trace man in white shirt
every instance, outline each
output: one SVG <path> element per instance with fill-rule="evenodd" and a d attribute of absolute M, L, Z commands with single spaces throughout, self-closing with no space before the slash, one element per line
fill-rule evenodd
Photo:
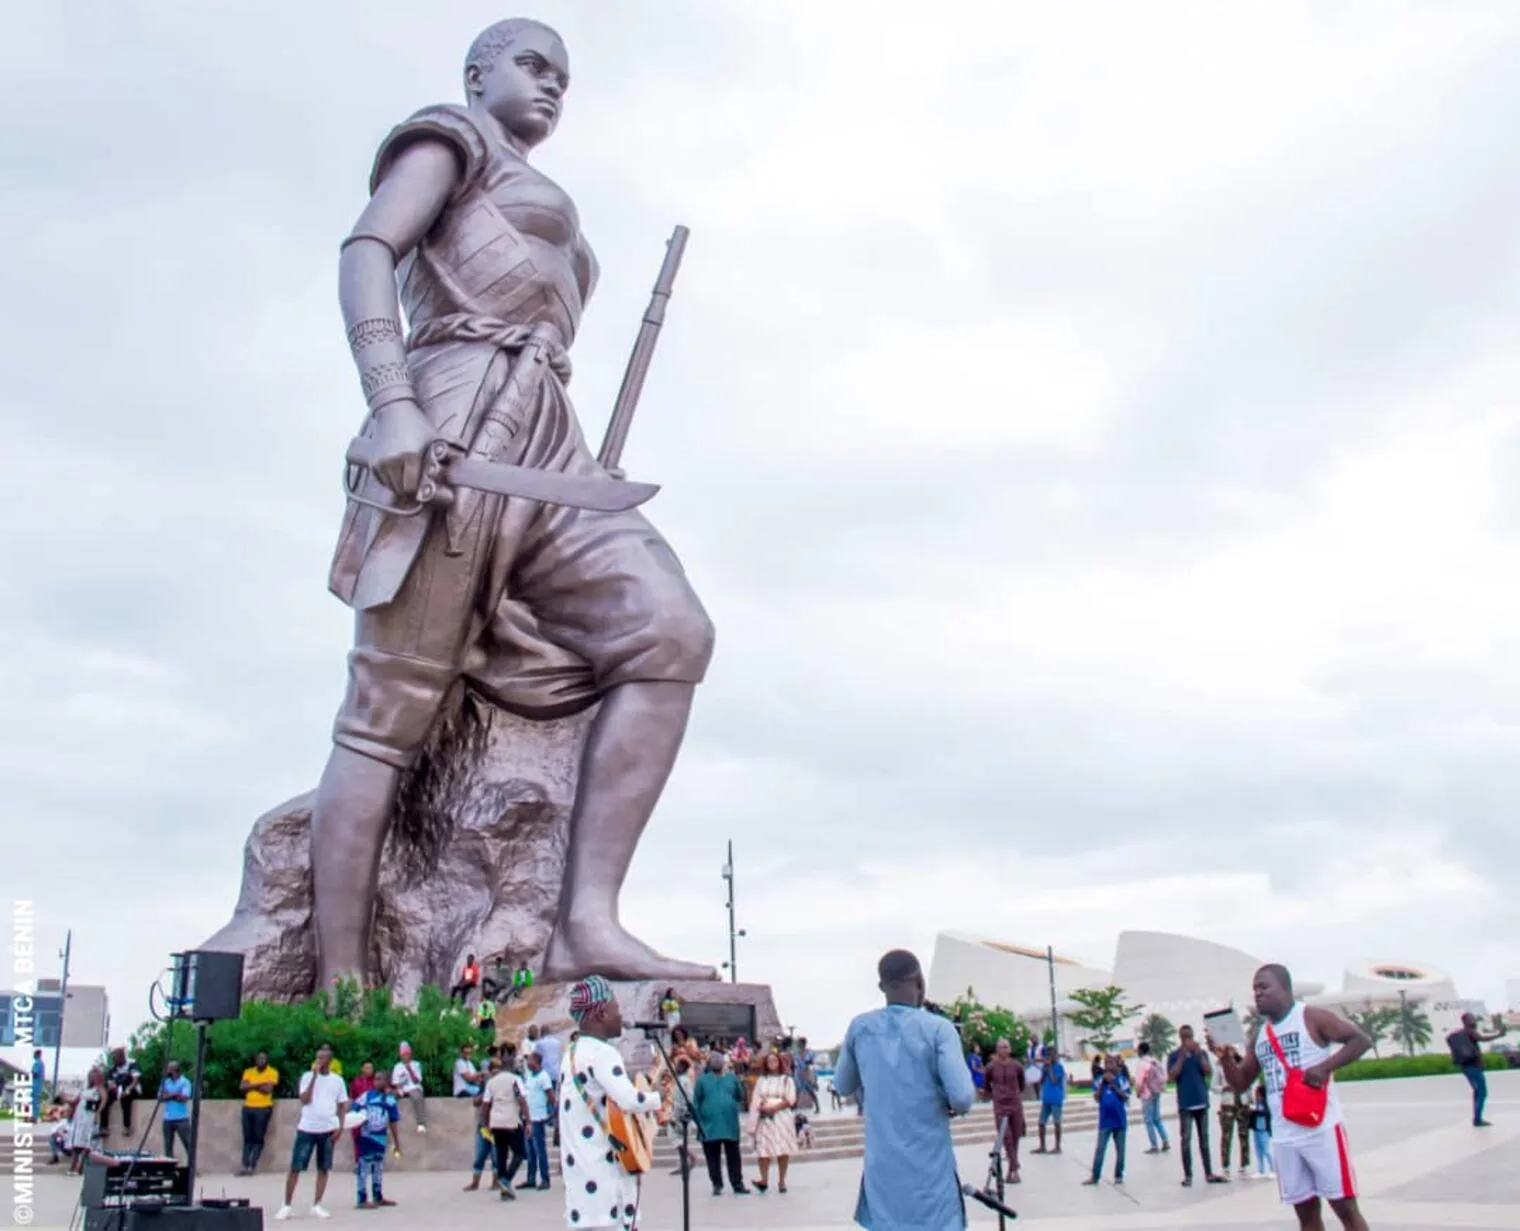
<path fill-rule="evenodd" d="M 522 1080 L 528 1111 L 528 1124 L 526 1128 L 527 1178 L 520 1188 L 536 1188 L 544 1191 L 550 1188 L 547 1130 L 554 1113 L 555 1087 L 544 1067 L 542 1057 L 536 1050 L 527 1054 L 527 1074 Z"/>
<path fill-rule="evenodd" d="M 525 1158 L 524 1125 L 530 1120 L 522 1081 L 510 1068 L 503 1067 L 494 1074 L 486 1084 L 481 1096 L 496 1152 L 495 1168 L 502 1201 L 516 1199 L 510 1183 Z"/>
<path fill-rule="evenodd" d="M 398 1047 L 399 1062 L 393 1067 L 391 1081 L 393 1092 L 399 1100 L 410 1103 L 415 1111 L 418 1133 L 426 1133 L 426 1102 L 422 1078 L 421 1064 L 413 1058 L 412 1047 L 404 1040 Z"/>
<path fill-rule="evenodd" d="M 601 976 L 591 975 L 577 983 L 570 992 L 570 1015 L 579 1025 L 579 1036 L 573 1036 L 561 1083 L 558 1110 L 562 1141 L 561 1163 L 567 1222 L 579 1228 L 616 1228 L 620 1231 L 633 1231 L 638 1222 L 639 1178 L 623 1169 L 608 1133 L 608 1109 L 611 1104 L 628 1114 L 651 1116 L 660 1109 L 661 1099 L 657 1091 L 637 1089 L 628 1076 L 623 1057 L 610 1041 L 622 1034 L 622 1016 L 610 983 Z"/>
<path fill-rule="evenodd" d="M 475 1098 L 481 1094 L 483 1082 L 482 1074 L 473 1063 L 473 1044 L 465 1043 L 461 1047 L 453 1067 L 453 1095 L 457 1098 Z"/>
<path fill-rule="evenodd" d="M 291 1218 L 291 1204 L 301 1173 L 307 1169 L 314 1151 L 318 1159 L 314 1202 L 310 1211 L 314 1217 L 326 1219 L 331 1215 L 321 1204 L 332 1165 L 333 1147 L 342 1131 L 343 1118 L 349 1105 L 344 1079 L 331 1071 L 332 1048 L 324 1043 L 318 1049 L 311 1070 L 302 1075 L 299 1085 L 301 1109 L 292 1150 L 292 1158 L 285 1186 L 284 1201 L 275 1216 L 278 1221 Z"/>

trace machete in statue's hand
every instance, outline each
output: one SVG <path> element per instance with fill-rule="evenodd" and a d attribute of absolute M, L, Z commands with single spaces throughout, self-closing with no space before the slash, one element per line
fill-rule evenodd
<path fill-rule="evenodd" d="M 412 516 L 432 505 L 446 506 L 452 502 L 454 487 L 464 487 L 505 496 L 600 512 L 621 512 L 648 502 L 660 489 L 657 485 L 621 480 L 612 476 L 580 475 L 531 468 L 468 456 L 463 449 L 441 439 L 433 441 L 424 453 L 422 475 L 414 502 L 389 504 L 359 496 L 360 477 L 354 472 L 371 470 L 378 456 L 374 440 L 361 436 L 351 442 L 345 460 L 349 470 L 346 486 L 351 499 L 396 516 Z"/>

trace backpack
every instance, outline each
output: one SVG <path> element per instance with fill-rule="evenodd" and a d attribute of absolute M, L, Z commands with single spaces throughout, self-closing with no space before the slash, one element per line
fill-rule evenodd
<path fill-rule="evenodd" d="M 1449 1035 L 1447 1041 L 1453 1062 L 1459 1069 L 1481 1064 L 1481 1055 L 1478 1047 L 1466 1030 L 1460 1030 Z"/>

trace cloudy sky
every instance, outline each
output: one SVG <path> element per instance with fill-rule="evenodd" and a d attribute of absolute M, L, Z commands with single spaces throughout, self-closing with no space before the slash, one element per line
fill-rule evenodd
<path fill-rule="evenodd" d="M 1496 1008 L 1520 961 L 1514 918 L 1520 718 L 1520 95 L 1520 14 L 1512 3 L 938 4 L 929 9 L 779 0 L 541 1 L 570 47 L 574 78 L 563 128 L 538 161 L 575 196 L 605 274 L 576 349 L 575 395 L 589 435 L 599 436 L 667 233 L 679 221 L 694 235 L 626 461 L 632 475 L 665 484 L 653 510 L 716 618 L 720 643 L 678 771 L 630 877 L 624 919 L 666 951 L 717 962 L 726 955 L 722 844 L 738 847 L 743 976 L 773 983 L 783 1018 L 823 1041 L 874 1000 L 874 957 L 952 928 L 1057 948 L 1103 965 L 1123 927 L 1193 931 L 1331 982 L 1358 956 L 1435 962 Z M 77 980 L 108 983 L 122 1036 L 169 951 L 202 941 L 229 915 L 251 820 L 316 782 L 342 686 L 350 618 L 324 585 L 341 506 L 337 462 L 363 411 L 335 303 L 336 247 L 362 206 L 373 148 L 390 126 L 426 102 L 454 100 L 469 38 L 504 11 L 477 0 L 417 4 L 57 0 L 10 14 L 0 57 L 0 227 L 9 239 L 0 323 L 9 531 L 0 544 L 0 768 L 8 840 L 0 894 L 36 900 L 45 948 L 74 928 Z"/>

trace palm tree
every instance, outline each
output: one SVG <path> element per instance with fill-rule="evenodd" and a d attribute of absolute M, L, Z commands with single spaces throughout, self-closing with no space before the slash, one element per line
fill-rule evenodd
<path fill-rule="evenodd" d="M 1168 1018 L 1158 1013 L 1151 1013 L 1141 1024 L 1138 1031 L 1138 1036 L 1141 1041 L 1148 1043 L 1154 1055 L 1164 1058 L 1169 1054 L 1176 1039 L 1176 1029 Z"/>
<path fill-rule="evenodd" d="M 1393 1034 L 1403 1046 L 1406 1055 L 1413 1056 L 1416 1051 L 1429 1045 L 1433 1033 L 1430 1018 L 1420 1009 L 1418 1000 L 1411 1002 L 1405 993 L 1401 992 L 1399 1008 L 1390 1011 L 1396 1014 L 1393 1025 Z"/>
<path fill-rule="evenodd" d="M 1343 1011 L 1347 1019 L 1363 1031 L 1370 1039 L 1374 1057 L 1380 1057 L 1379 1049 L 1381 1042 L 1385 1041 L 1399 1020 L 1400 1010 L 1389 1007 L 1375 1008 L 1369 1000 L 1361 1011 L 1353 1010 L 1343 1006 Z"/>

